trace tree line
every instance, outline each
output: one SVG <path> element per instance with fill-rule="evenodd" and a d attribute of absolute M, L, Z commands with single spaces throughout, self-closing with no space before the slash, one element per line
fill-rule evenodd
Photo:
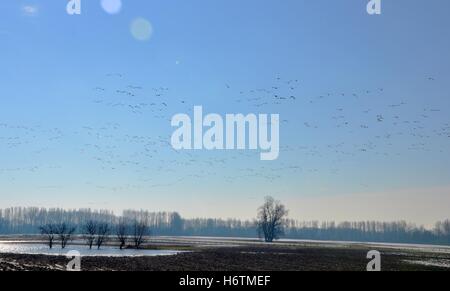
<path fill-rule="evenodd" d="M 120 218 L 116 225 L 111 225 L 106 222 L 101 222 L 90 220 L 81 226 L 80 233 L 90 250 L 95 246 L 99 250 L 107 241 L 117 241 L 121 250 L 125 248 L 132 247 L 136 249 L 140 248 L 144 242 L 146 237 L 150 235 L 148 224 L 147 220 L 137 219 L 131 220 Z M 59 224 L 51 223 L 39 227 L 40 234 L 45 237 L 50 249 L 54 246 L 55 242 L 59 242 L 62 249 L 65 249 L 67 245 L 72 239 L 74 234 L 76 233 L 77 227 L 64 222 Z"/>
<path fill-rule="evenodd" d="M 32 207 L 19 207 L 0 209 L 0 234 L 6 235 L 21 234 L 42 234 L 53 237 L 52 242 L 58 242 L 62 246 L 75 235 L 82 235 L 91 246 L 101 247 L 107 238 L 115 237 L 121 247 L 131 246 L 138 247 L 143 241 L 145 236 L 151 235 L 240 237 L 253 238 L 259 235 L 267 241 L 271 241 L 279 238 L 296 239 L 382 242 L 403 243 L 450 244 L 450 220 L 438 221 L 433 228 L 427 228 L 403 221 L 387 222 L 370 221 L 340 222 L 299 221 L 286 218 L 287 211 L 283 204 L 270 198 L 258 210 L 256 220 L 222 219 L 202 218 L 186 219 L 176 212 L 155 212 L 126 210 L 119 216 L 108 210 L 93 210 L 89 209 L 69 210 L 56 208 L 51 209 Z"/>

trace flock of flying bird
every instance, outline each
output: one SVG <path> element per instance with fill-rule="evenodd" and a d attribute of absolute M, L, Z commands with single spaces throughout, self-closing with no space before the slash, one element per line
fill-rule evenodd
<path fill-rule="evenodd" d="M 273 111 L 281 116 L 281 131 L 290 138 L 280 137 L 280 159 L 275 162 L 260 162 L 255 151 L 228 151 L 216 152 L 194 151 L 174 151 L 170 144 L 171 129 L 170 122 L 172 115 L 181 111 L 191 112 L 195 103 L 173 97 L 169 87 L 155 87 L 147 89 L 144 85 L 125 85 L 118 88 L 109 88 L 98 86 L 92 89 L 92 106 L 98 106 L 100 117 L 102 110 L 109 113 L 104 116 L 141 117 L 165 124 L 167 132 L 160 134 L 161 128 L 153 129 L 150 122 L 148 130 L 132 129 L 120 122 L 120 118 L 93 125 L 80 124 L 77 130 L 61 128 L 46 128 L 42 126 L 20 125 L 0 121 L 0 147 L 3 152 L 10 151 L 13 158 L 16 150 L 18 163 L 25 166 L 0 167 L 0 179 L 7 177 L 13 182 L 20 173 L 37 174 L 43 169 L 59 171 L 71 166 L 64 162 L 64 154 L 56 150 L 68 140 L 78 140 L 79 144 L 71 142 L 73 154 L 89 165 L 93 164 L 99 176 L 129 173 L 134 177 L 129 183 L 101 182 L 94 177 L 85 177 L 85 184 L 100 190 L 122 192 L 132 189 L 147 189 L 168 187 L 194 181 L 215 179 L 230 183 L 241 183 L 259 181 L 271 183 L 301 175 L 318 175 L 324 172 L 339 175 L 342 164 L 356 157 L 383 157 L 400 156 L 406 152 L 422 153 L 433 152 L 448 153 L 450 141 L 450 120 L 444 120 L 450 115 L 441 108 L 410 106 L 407 100 L 399 100 L 376 108 L 369 105 L 370 99 L 387 93 L 384 88 L 367 89 L 354 92 L 328 92 L 307 97 L 302 90 L 302 82 L 298 79 L 285 79 L 276 76 L 270 86 L 244 90 L 234 88 L 233 84 L 224 84 L 224 94 L 234 97 L 234 106 L 246 108 L 240 111 L 266 112 Z M 126 83 L 124 74 L 108 74 L 106 78 L 114 78 Z M 328 139 L 314 139 L 324 132 L 331 135 Z M 432 77 L 423 79 L 427 82 L 436 82 Z M 311 114 L 316 111 L 322 114 Z"/>

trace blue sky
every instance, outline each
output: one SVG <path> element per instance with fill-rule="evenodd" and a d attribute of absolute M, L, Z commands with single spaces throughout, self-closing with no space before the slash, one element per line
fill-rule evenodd
<path fill-rule="evenodd" d="M 123 1 L 121 11 L 113 15 L 106 13 L 97 0 L 82 1 L 82 15 L 67 16 L 63 0 L 0 1 L 0 38 L 0 205 L 4 207 L 20 205 L 108 208 L 118 211 L 125 208 L 143 208 L 151 210 L 176 210 L 186 216 L 234 217 L 251 218 L 265 195 L 272 195 L 288 204 L 292 219 L 403 219 L 428 224 L 449 214 L 450 207 L 450 119 L 449 115 L 450 43 L 450 2 L 442 0 L 429 1 L 383 0 L 382 16 L 368 16 L 363 0 L 324 1 L 220 0 Z M 191 113 L 193 105 L 202 105 L 205 112 L 226 113 L 279 113 L 281 121 L 280 158 L 274 162 L 260 161 L 258 151 L 197 152 L 175 152 L 170 147 L 170 117 L 177 113 Z M 136 18 L 145 19 L 152 27 L 153 35 L 146 41 L 135 40 L 129 28 Z M 281 101 L 274 96 L 288 97 Z"/>

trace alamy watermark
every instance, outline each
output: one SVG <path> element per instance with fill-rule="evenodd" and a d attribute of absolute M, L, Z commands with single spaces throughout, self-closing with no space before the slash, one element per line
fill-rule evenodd
<path fill-rule="evenodd" d="M 381 271 L 381 254 L 379 251 L 373 250 L 371 251 L 369 251 L 366 257 L 371 260 L 367 265 L 366 270 L 369 271 Z"/>
<path fill-rule="evenodd" d="M 66 258 L 70 260 L 66 267 L 66 270 L 69 271 L 81 271 L 81 255 L 79 251 L 71 250 L 73 251 L 69 251 L 66 255 Z"/>
<path fill-rule="evenodd" d="M 80 15 L 81 13 L 81 0 L 69 0 L 66 7 L 66 10 L 69 15 Z"/>
<path fill-rule="evenodd" d="M 381 13 L 381 0 L 369 0 L 368 4 L 367 5 L 367 13 L 371 15 L 380 15 Z"/>
<path fill-rule="evenodd" d="M 269 119 L 268 114 L 249 114 L 244 116 L 243 114 L 226 114 L 224 119 L 220 114 L 210 114 L 203 116 L 203 106 L 195 106 L 193 120 L 189 115 L 180 113 L 173 116 L 171 123 L 172 127 L 178 127 L 173 133 L 171 139 L 171 145 L 176 150 L 243 150 L 247 149 L 252 150 L 261 150 L 260 156 L 261 160 L 269 161 L 278 159 L 279 153 L 279 114 L 271 114 Z"/>
<path fill-rule="evenodd" d="M 67 14 L 72 15 L 80 15 L 81 13 L 81 4 L 82 0 L 68 0 L 68 2 L 66 8 Z M 367 0 L 369 1 L 366 8 L 367 9 L 367 13 L 371 15 L 380 15 L 381 13 L 381 1 L 383 0 Z"/>

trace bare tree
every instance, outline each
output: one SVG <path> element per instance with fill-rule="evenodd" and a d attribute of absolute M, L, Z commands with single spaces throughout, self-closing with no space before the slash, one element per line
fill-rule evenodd
<path fill-rule="evenodd" d="M 134 245 L 136 249 L 139 249 L 144 242 L 144 236 L 148 234 L 149 230 L 148 224 L 146 220 L 139 220 L 141 221 L 135 220 L 134 225 L 133 239 Z"/>
<path fill-rule="evenodd" d="M 93 244 L 94 244 L 97 231 L 97 223 L 91 220 L 84 225 L 83 229 L 84 235 L 86 242 L 90 249 L 92 249 Z"/>
<path fill-rule="evenodd" d="M 284 224 L 285 222 L 284 217 L 287 216 L 288 212 L 284 205 L 270 197 L 266 197 L 264 203 L 258 210 L 258 215 L 257 222 L 258 232 L 260 237 L 264 236 L 265 242 L 272 242 L 284 233 Z"/>
<path fill-rule="evenodd" d="M 128 236 L 128 228 L 123 218 L 119 220 L 119 222 L 116 227 L 116 234 L 117 238 L 120 243 L 120 249 L 122 250 L 126 245 L 127 240 Z"/>
<path fill-rule="evenodd" d="M 41 226 L 39 229 L 41 234 L 46 236 L 47 238 L 48 244 L 50 249 L 52 249 L 56 233 L 56 227 L 52 224 L 46 224 L 48 225 Z"/>
<path fill-rule="evenodd" d="M 60 223 L 56 228 L 56 232 L 58 235 L 61 242 L 61 248 L 64 249 L 69 241 L 70 241 L 71 237 L 74 233 L 76 229 L 76 227 L 67 225 L 66 223 Z"/>
<path fill-rule="evenodd" d="M 97 233 L 96 244 L 98 249 L 102 248 L 101 247 L 107 239 L 110 231 L 110 227 L 109 227 L 108 223 L 100 223 L 97 228 Z"/>

